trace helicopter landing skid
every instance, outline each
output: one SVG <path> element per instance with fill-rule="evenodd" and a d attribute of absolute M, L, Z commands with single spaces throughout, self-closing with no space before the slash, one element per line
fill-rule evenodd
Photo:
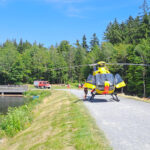
<path fill-rule="evenodd" d="M 117 95 L 117 93 L 115 93 L 111 94 L 111 95 L 113 99 L 114 100 L 118 102 L 120 101 Z M 91 96 L 92 95 L 89 99 L 89 101 L 93 102 L 94 98 L 96 94 L 95 92 L 91 92 Z"/>
<path fill-rule="evenodd" d="M 116 94 L 111 94 L 111 95 L 113 99 L 114 100 L 118 102 L 120 101 L 118 98 L 117 94 L 115 93 Z"/>
<path fill-rule="evenodd" d="M 91 96 L 92 95 L 89 99 L 89 101 L 93 102 L 94 98 L 96 94 L 96 92 L 94 95 L 94 92 L 91 92 Z"/>

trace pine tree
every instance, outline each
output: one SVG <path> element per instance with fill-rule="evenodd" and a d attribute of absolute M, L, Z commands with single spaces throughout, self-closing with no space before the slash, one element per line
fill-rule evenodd
<path fill-rule="evenodd" d="M 23 43 L 23 48 L 24 52 L 26 49 L 30 49 L 32 46 L 33 45 L 26 40 L 27 41 Z"/>
<path fill-rule="evenodd" d="M 147 0 L 144 0 L 143 4 L 138 8 L 142 9 L 142 12 L 139 14 L 142 14 L 142 16 L 147 15 L 149 11 L 149 9 L 150 9 L 148 5 Z"/>
<path fill-rule="evenodd" d="M 106 40 L 113 44 L 117 44 L 122 42 L 123 41 L 122 38 L 120 26 L 116 18 L 113 23 L 110 23 L 107 27 L 105 34 L 104 32 L 105 38 Z"/>
<path fill-rule="evenodd" d="M 91 48 L 97 45 L 99 45 L 99 40 L 97 36 L 96 37 L 96 33 L 94 33 L 92 38 L 90 42 Z"/>
<path fill-rule="evenodd" d="M 21 38 L 17 49 L 19 53 L 23 53 L 23 42 L 22 38 Z"/>
<path fill-rule="evenodd" d="M 127 35 L 128 33 L 127 39 L 127 43 L 132 43 L 133 45 L 134 41 L 133 36 L 134 36 L 136 28 L 134 26 L 134 20 L 132 16 L 129 16 L 129 19 L 127 21 Z"/>
<path fill-rule="evenodd" d="M 146 38 L 150 37 L 150 19 L 148 15 L 146 13 L 142 18 L 141 23 L 139 29 L 141 37 L 142 38 L 148 39 Z"/>
<path fill-rule="evenodd" d="M 14 46 L 17 48 L 17 43 L 15 38 L 13 41 Z"/>
<path fill-rule="evenodd" d="M 59 53 L 66 52 L 68 52 L 70 47 L 69 42 L 65 40 L 61 42 L 57 49 Z"/>
<path fill-rule="evenodd" d="M 82 42 L 82 47 L 88 51 L 88 47 L 86 39 L 86 37 L 87 36 L 83 35 Z"/>
<path fill-rule="evenodd" d="M 112 42 L 111 41 L 112 37 L 113 39 L 112 32 L 112 22 L 110 22 L 107 27 L 105 32 L 104 33 L 104 40 Z"/>

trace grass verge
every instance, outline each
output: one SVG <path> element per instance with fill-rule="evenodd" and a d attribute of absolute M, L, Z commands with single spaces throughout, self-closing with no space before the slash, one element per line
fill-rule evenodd
<path fill-rule="evenodd" d="M 9 136 L 13 136 L 19 132 L 19 131 L 23 130 L 28 127 L 31 123 L 33 119 L 32 111 L 35 106 L 41 102 L 44 97 L 49 95 L 51 93 L 47 91 L 29 91 L 25 93 L 25 95 L 27 98 L 28 99 L 26 104 L 19 107 L 13 107 L 8 109 L 8 111 L 7 115 L 1 115 L 0 120 L 1 118 L 0 125 L 0 138 L 4 136 L 5 135 Z M 34 95 L 35 99 L 31 98 L 32 95 L 33 97 Z"/>
<path fill-rule="evenodd" d="M 120 96 L 133 99 L 134 100 L 136 100 L 144 102 L 150 103 L 150 98 L 141 98 L 136 96 L 132 96 L 123 94 L 117 94 Z"/>
<path fill-rule="evenodd" d="M 20 150 L 112 150 L 108 143 L 104 135 L 96 126 L 93 120 L 88 113 L 84 106 L 82 101 L 79 100 L 74 96 L 67 92 L 54 90 L 49 98 L 46 98 L 43 103 L 37 106 L 34 112 L 34 118 L 33 122 L 30 127 L 16 135 L 16 136 L 10 139 L 6 139 L 0 146 L 2 150 L 13 150 L 11 149 Z"/>

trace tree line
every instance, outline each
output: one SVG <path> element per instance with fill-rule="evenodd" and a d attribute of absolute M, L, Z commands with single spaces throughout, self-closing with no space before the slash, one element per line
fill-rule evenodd
<path fill-rule="evenodd" d="M 138 16 L 134 18 L 131 15 L 126 21 L 119 23 L 118 22 L 115 18 L 114 22 L 110 22 L 106 29 L 105 33 L 104 34 L 104 38 L 107 42 L 107 44 L 110 43 L 114 46 L 112 47 L 119 50 L 118 51 L 116 57 L 118 57 L 115 61 L 120 62 L 132 63 L 145 64 L 150 64 L 150 13 L 148 4 L 146 0 L 144 0 L 143 4 L 140 7 L 142 11 Z M 127 93 L 134 95 L 143 96 L 143 97 L 150 96 L 150 67 L 134 66 L 123 66 L 120 70 L 127 84 L 126 90 L 126 94 Z M 109 61 L 114 61 L 113 55 Z M 115 56 L 115 51 L 114 54 Z"/>
<path fill-rule="evenodd" d="M 131 16 L 124 22 L 120 23 L 116 19 L 108 25 L 104 34 L 104 41 L 100 43 L 96 33 L 93 34 L 91 40 L 89 44 L 87 42 L 86 35 L 83 35 L 81 42 L 78 39 L 75 44 L 71 45 L 68 41 L 63 41 L 59 44 L 53 45 L 49 48 L 44 47 L 42 44 L 37 44 L 35 41 L 32 45 L 29 41 L 23 41 L 21 38 L 19 43 L 16 42 L 16 40 L 8 40 L 0 46 L 0 84 L 16 84 L 33 83 L 34 80 L 47 80 L 51 83 L 84 82 L 89 74 L 93 72 L 93 68 L 84 65 L 98 62 L 99 61 L 103 61 L 111 63 L 129 63 L 146 64 L 150 64 L 150 14 L 146 8 L 147 5 L 143 5 L 144 11 L 142 15 L 135 18 Z M 150 67 L 138 66 L 122 66 L 114 65 L 108 67 L 112 73 L 119 73 L 123 78 L 128 85 L 124 88 L 124 92 L 131 95 L 145 96 L 150 96 Z"/>

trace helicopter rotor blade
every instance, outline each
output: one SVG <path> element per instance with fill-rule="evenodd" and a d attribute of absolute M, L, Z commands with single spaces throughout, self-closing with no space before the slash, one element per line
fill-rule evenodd
<path fill-rule="evenodd" d="M 136 66 L 150 66 L 150 64 L 139 64 L 127 63 L 105 63 L 108 65 L 120 65 L 125 66 L 123 65 L 131 66 L 129 65 Z"/>
<path fill-rule="evenodd" d="M 89 67 L 94 66 L 92 67 L 99 65 L 96 63 L 94 64 L 86 64 L 82 65 L 70 66 L 65 67 L 55 68 L 49 69 L 50 71 L 61 70 L 69 68 L 70 69 L 74 69 L 75 68 L 89 66 Z M 123 65 L 131 66 L 129 65 L 138 66 L 150 66 L 150 64 L 140 64 L 126 63 L 105 63 L 108 65 L 118 65 L 125 66 Z"/>
<path fill-rule="evenodd" d="M 94 64 L 88 64 L 88 66 L 95 66 L 99 64 L 96 63 Z"/>
<path fill-rule="evenodd" d="M 57 68 L 50 69 L 50 71 L 61 70 L 69 68 L 70 69 L 81 67 L 90 66 L 95 66 L 99 64 L 96 63 L 94 64 L 86 64 L 82 65 L 70 66 Z"/>

